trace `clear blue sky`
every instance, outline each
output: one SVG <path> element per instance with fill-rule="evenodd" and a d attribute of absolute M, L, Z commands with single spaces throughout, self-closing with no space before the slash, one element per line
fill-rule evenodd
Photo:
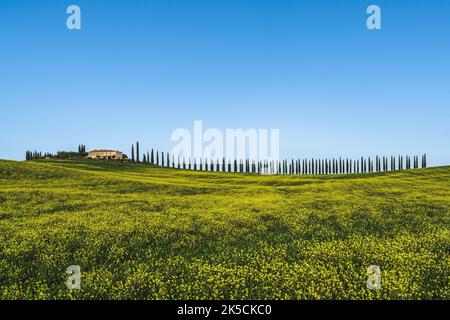
<path fill-rule="evenodd" d="M 450 2 L 433 0 L 411 1 L 332 1 L 318 0 L 302 1 L 210 0 L 86 1 L 0 0 L 0 158 L 23 160 L 26 149 L 54 152 L 76 148 L 82 142 L 89 148 L 115 148 L 129 153 L 131 143 L 139 139 L 144 150 L 150 147 L 171 150 L 170 133 L 177 128 L 192 129 L 194 120 L 203 120 L 205 128 L 280 128 L 281 157 L 323 157 L 338 156 L 349 157 L 428 153 L 432 165 L 450 164 Z M 382 10 L 382 30 L 372 32 L 366 28 L 366 9 L 369 4 L 378 4 Z M 82 30 L 72 32 L 66 28 L 66 6 L 78 4 L 82 11 Z"/>

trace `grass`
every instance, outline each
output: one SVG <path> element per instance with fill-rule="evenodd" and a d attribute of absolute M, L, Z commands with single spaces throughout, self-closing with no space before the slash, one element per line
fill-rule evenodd
<path fill-rule="evenodd" d="M 327 176 L 267 176 L 197 172 L 158 168 L 141 165 L 94 161 L 49 161 L 27 162 L 0 161 L 0 299 L 450 299 L 450 167 L 422 169 L 392 173 Z M 81 290 L 67 290 L 65 269 L 70 265 L 79 265 L 82 273 Z M 381 268 L 381 290 L 369 290 L 366 285 L 366 270 L 372 264 Z"/>

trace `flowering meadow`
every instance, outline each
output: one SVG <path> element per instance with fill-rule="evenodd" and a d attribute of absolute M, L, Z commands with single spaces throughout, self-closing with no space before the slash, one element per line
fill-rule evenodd
<path fill-rule="evenodd" d="M 450 299 L 450 167 L 407 170 L 391 173 L 295 176 L 218 173 L 161 168 L 136 164 L 95 161 L 34 161 L 28 162 L 0 161 L 0 299 Z M 66 284 L 68 276 L 66 270 L 69 265 L 78 265 L 81 271 L 81 289 L 69 290 Z M 372 265 L 379 266 L 381 288 L 374 290 L 367 287 L 367 268 Z"/>

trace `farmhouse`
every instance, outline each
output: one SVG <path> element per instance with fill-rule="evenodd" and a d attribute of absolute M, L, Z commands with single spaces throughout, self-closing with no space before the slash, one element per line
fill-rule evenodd
<path fill-rule="evenodd" d="M 123 159 L 123 153 L 119 151 L 109 150 L 93 150 L 88 152 L 88 156 L 86 157 L 93 159 Z"/>

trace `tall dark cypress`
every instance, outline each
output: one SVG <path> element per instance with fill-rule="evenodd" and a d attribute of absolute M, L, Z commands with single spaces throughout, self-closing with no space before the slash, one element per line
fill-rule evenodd
<path fill-rule="evenodd" d="M 140 157 L 139 159 L 140 155 L 139 146 L 139 142 L 136 142 L 136 161 L 139 162 L 140 162 Z"/>
<path fill-rule="evenodd" d="M 161 162 L 163 168 L 165 165 L 165 161 L 164 152 L 162 152 L 161 155 Z"/>
<path fill-rule="evenodd" d="M 134 146 L 132 143 L 131 153 L 131 157 L 133 162 L 135 161 L 134 150 Z"/>

